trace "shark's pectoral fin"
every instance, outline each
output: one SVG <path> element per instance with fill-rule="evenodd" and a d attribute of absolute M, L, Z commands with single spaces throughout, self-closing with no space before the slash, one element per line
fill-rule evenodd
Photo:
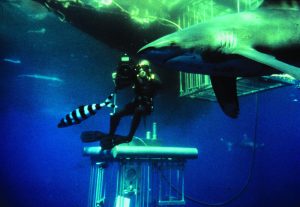
<path fill-rule="evenodd" d="M 239 113 L 239 106 L 237 94 L 236 83 L 236 78 L 234 77 L 213 76 L 212 76 L 212 74 L 210 77 L 213 88 L 214 91 L 217 99 L 221 107 L 225 114 L 233 118 L 237 118 L 237 117 Z"/>
<path fill-rule="evenodd" d="M 260 52 L 252 48 L 242 48 L 235 50 L 235 52 L 233 53 L 240 55 L 258 62 L 271 67 L 288 74 L 299 80 L 300 80 L 300 68 L 298 67 L 293 66 L 278 60 L 273 56 L 263 53 Z"/>

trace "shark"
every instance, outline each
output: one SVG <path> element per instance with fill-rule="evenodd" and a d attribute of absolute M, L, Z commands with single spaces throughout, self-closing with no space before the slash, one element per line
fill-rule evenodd
<path fill-rule="evenodd" d="M 260 76 L 281 73 L 285 73 L 290 75 L 299 80 L 300 78 L 300 63 L 298 55 L 300 51 L 300 12 L 298 9 L 286 8 L 272 8 L 262 7 L 252 11 L 236 13 L 217 17 L 207 21 L 186 28 L 164 36 L 142 47 L 138 52 L 141 58 L 147 59 L 155 65 L 161 68 L 186 72 L 210 75 L 211 82 L 218 102 L 226 115 L 233 118 L 237 118 L 239 113 L 239 106 L 236 85 L 236 77 L 243 77 Z"/>
<path fill-rule="evenodd" d="M 125 52 L 131 56 L 136 58 L 136 51 L 148 42 L 152 41 L 164 35 L 177 31 L 181 27 L 176 23 L 185 11 L 188 4 L 191 7 L 199 4 L 203 4 L 203 0 L 198 0 L 188 1 L 184 0 L 168 1 L 147 1 L 131 0 L 133 1 L 123 0 L 114 1 L 108 0 L 30 0 L 40 4 L 51 12 L 58 16 L 61 21 L 69 23 L 83 32 L 88 34 L 98 40 L 112 48 Z M 209 0 L 225 10 L 231 10 L 236 9 L 236 0 Z M 240 0 L 238 5 L 242 8 L 249 6 L 249 0 Z M 35 19 L 43 19 L 42 13 L 30 14 Z M 256 8 L 264 0 L 258 0 L 249 8 Z M 35 6 L 29 1 L 22 1 L 27 4 L 32 5 L 32 10 Z M 21 0 L 5 0 L 8 1 L 14 1 L 21 2 Z"/>
<path fill-rule="evenodd" d="M 48 81 L 59 82 L 61 83 L 65 81 L 57 77 L 53 76 L 49 76 L 37 74 L 20 74 L 22 75 L 18 75 L 18 77 L 23 78 L 30 78 L 42 80 Z"/>

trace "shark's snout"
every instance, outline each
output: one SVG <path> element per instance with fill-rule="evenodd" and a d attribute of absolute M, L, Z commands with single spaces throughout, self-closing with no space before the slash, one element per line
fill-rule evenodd
<path fill-rule="evenodd" d="M 171 59 L 183 53 L 183 51 L 178 47 L 165 47 L 157 48 L 152 46 L 146 47 L 146 46 L 141 49 L 140 49 L 138 53 L 141 58 L 146 59 L 147 59 L 152 62 L 159 65 L 162 65 L 169 61 Z"/>
<path fill-rule="evenodd" d="M 143 54 L 148 53 L 156 49 L 154 48 L 156 47 L 150 47 L 152 46 L 148 47 L 147 45 L 143 47 L 138 51 L 138 54 Z"/>
<path fill-rule="evenodd" d="M 179 70 L 189 72 L 193 72 L 199 69 L 199 67 L 203 62 L 201 55 L 196 52 L 194 47 L 185 47 L 185 44 L 182 43 L 181 39 L 175 35 L 171 34 L 166 36 L 152 42 L 148 44 L 141 48 L 138 52 L 141 58 L 149 60 L 151 63 L 166 69 L 175 70 Z"/>
<path fill-rule="evenodd" d="M 181 48 L 177 46 L 172 45 L 170 46 L 157 48 L 152 46 L 148 47 L 143 47 L 139 52 L 139 54 L 140 58 L 149 60 L 151 63 L 162 68 L 172 70 L 190 72 L 197 72 L 203 64 L 203 60 L 200 54 L 196 54 L 193 50 L 186 50 Z"/>

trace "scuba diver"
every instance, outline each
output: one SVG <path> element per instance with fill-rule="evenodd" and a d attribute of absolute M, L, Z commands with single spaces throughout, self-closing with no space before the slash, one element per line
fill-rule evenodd
<path fill-rule="evenodd" d="M 161 85 L 160 79 L 156 74 L 152 72 L 149 61 L 145 60 L 141 60 L 136 66 L 132 65 L 132 60 L 128 56 L 124 56 L 119 65 L 118 70 L 111 75 L 115 84 L 115 89 L 118 90 L 132 86 L 135 96 L 133 100 L 129 103 L 122 109 L 113 114 L 110 119 L 110 128 L 108 136 L 107 136 L 101 140 L 101 144 L 103 148 L 110 148 L 121 143 L 127 143 L 131 141 L 140 123 L 142 117 L 149 115 L 153 112 L 153 98 L 156 94 Z M 120 122 L 122 117 L 131 115 L 132 119 L 131 124 L 128 135 L 125 137 L 119 137 L 114 135 Z"/>
<path fill-rule="evenodd" d="M 122 109 L 111 115 L 110 120 L 110 127 L 108 135 L 97 131 L 95 132 L 83 132 L 81 136 L 82 140 L 87 139 L 100 140 L 102 149 L 110 149 L 119 144 L 123 143 L 127 143 L 131 142 L 136 131 L 141 121 L 142 117 L 149 115 L 153 112 L 153 98 L 161 87 L 161 82 L 157 74 L 153 73 L 151 69 L 149 61 L 145 60 L 140 60 L 138 64 L 134 64 L 134 61 L 130 57 L 125 54 L 125 55 L 121 57 L 121 60 L 118 65 L 116 72 L 112 73 L 112 78 L 114 82 L 115 86 L 115 91 L 121 90 L 125 88 L 132 87 L 134 91 L 135 96 L 132 101 L 125 105 Z M 131 125 L 127 136 L 120 136 L 115 134 L 116 131 L 121 120 L 124 116 L 132 116 Z M 92 138 L 96 136 L 97 138 Z"/>

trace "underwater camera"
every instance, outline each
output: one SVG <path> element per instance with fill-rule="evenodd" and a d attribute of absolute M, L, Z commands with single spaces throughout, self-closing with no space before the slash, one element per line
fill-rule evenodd
<path fill-rule="evenodd" d="M 115 79 L 116 89 L 121 89 L 126 87 L 132 84 L 134 79 L 134 76 L 136 76 L 136 72 L 137 73 L 134 61 L 126 54 L 125 54 L 121 56 L 117 69 Z"/>
<path fill-rule="evenodd" d="M 117 71 L 117 75 L 126 76 L 130 76 L 134 74 L 135 72 L 135 65 L 133 60 L 126 54 L 125 54 L 121 56 L 120 61 L 118 65 Z"/>

